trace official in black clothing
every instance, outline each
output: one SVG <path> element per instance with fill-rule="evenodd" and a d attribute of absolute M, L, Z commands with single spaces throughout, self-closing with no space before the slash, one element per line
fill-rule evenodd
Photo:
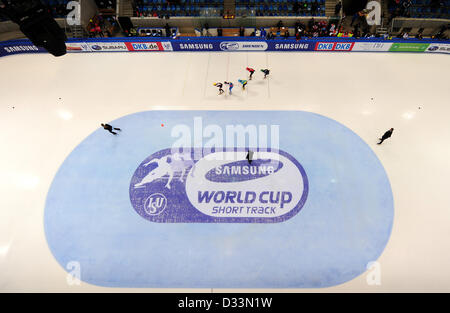
<path fill-rule="evenodd" d="M 121 129 L 119 128 L 113 128 L 111 125 L 107 124 L 101 124 L 101 125 L 104 129 L 109 131 L 111 133 L 115 135 L 117 135 L 117 133 L 113 131 L 113 129 L 116 130 L 121 131 Z"/>
<path fill-rule="evenodd" d="M 386 131 L 382 137 L 383 138 L 379 138 L 380 142 L 378 143 L 379 145 L 382 144 L 383 141 L 391 137 L 392 134 L 394 129 L 392 127 L 390 130 Z"/>

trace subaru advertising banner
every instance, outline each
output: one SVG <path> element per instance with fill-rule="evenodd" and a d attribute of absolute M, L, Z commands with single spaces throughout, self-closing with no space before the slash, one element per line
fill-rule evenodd
<path fill-rule="evenodd" d="M 429 47 L 424 51 L 426 52 L 439 53 L 443 53 L 450 54 L 450 44 L 435 44 L 433 43 L 429 45 Z"/>
<path fill-rule="evenodd" d="M 90 42 L 86 44 L 89 46 L 90 51 L 95 52 L 109 52 L 109 51 L 113 52 L 128 51 L 128 49 L 124 42 Z"/>

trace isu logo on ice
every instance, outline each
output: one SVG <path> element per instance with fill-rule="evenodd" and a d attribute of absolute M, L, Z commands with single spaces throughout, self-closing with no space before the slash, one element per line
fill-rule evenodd
<path fill-rule="evenodd" d="M 247 149 L 231 148 L 213 149 L 198 160 L 193 160 L 197 150 L 193 147 L 190 154 L 174 153 L 170 148 L 155 153 L 142 162 L 136 170 L 130 182 L 130 200 L 137 213 L 149 221 L 170 223 L 179 222 L 222 223 L 268 223 L 281 222 L 295 216 L 303 207 L 308 195 L 308 180 L 304 169 L 297 160 L 285 152 L 278 150 L 268 150 L 260 151 L 255 147 L 252 162 L 246 161 Z"/>
<path fill-rule="evenodd" d="M 158 215 L 163 212 L 166 207 L 167 203 L 167 200 L 165 196 L 161 194 L 157 193 L 149 196 L 145 202 L 145 212 L 149 215 Z"/>

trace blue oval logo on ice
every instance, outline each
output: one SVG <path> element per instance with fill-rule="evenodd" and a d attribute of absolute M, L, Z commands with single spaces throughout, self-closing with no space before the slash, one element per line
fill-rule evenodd
<path fill-rule="evenodd" d="M 281 222 L 293 217 L 300 211 L 306 201 L 309 187 L 306 172 L 297 160 L 287 153 L 279 150 L 263 151 L 255 150 L 252 162 L 246 161 L 247 150 L 238 148 L 228 148 L 198 153 L 197 148 L 191 148 L 189 152 L 180 153 L 167 149 L 156 152 L 143 161 L 136 170 L 131 180 L 129 190 L 131 203 L 136 212 L 144 218 L 153 222 L 174 223 L 196 222 L 201 223 L 270 223 Z M 203 155 L 199 160 L 193 160 L 196 155 Z"/>
<path fill-rule="evenodd" d="M 102 50 L 102 47 L 98 45 L 92 45 L 91 48 L 95 50 Z"/>
<path fill-rule="evenodd" d="M 239 48 L 239 43 L 235 42 L 221 42 L 220 45 L 220 49 L 225 51 L 234 50 L 238 50 Z"/>

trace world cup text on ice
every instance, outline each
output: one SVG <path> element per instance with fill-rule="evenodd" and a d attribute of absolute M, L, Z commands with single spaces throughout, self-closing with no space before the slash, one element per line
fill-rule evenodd
<path fill-rule="evenodd" d="M 283 208 L 285 204 L 291 203 L 293 197 L 291 192 L 287 191 L 263 191 L 259 193 L 252 191 L 248 191 L 244 192 L 240 191 L 198 191 L 198 203 L 208 203 L 212 202 L 217 203 L 254 203 L 256 199 L 260 203 L 265 204 L 270 203 L 275 204 L 279 204 L 280 208 Z"/>

